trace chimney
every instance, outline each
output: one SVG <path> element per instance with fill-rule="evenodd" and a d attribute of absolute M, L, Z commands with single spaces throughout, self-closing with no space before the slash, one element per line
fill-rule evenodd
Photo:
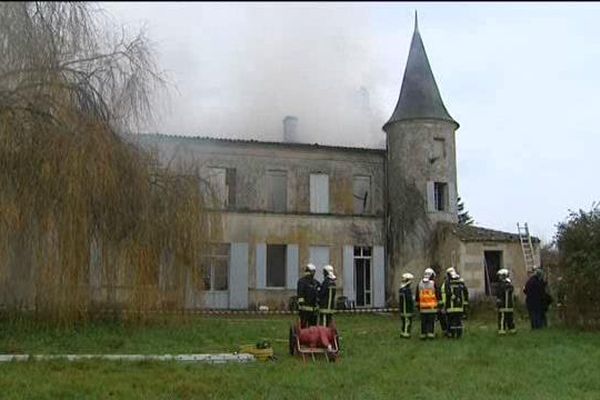
<path fill-rule="evenodd" d="M 295 143 L 299 142 L 299 138 L 297 132 L 298 118 L 293 116 L 286 116 L 283 120 L 283 141 L 287 143 Z"/>

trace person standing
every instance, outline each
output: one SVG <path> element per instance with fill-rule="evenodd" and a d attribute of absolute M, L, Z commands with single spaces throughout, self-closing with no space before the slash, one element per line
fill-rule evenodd
<path fill-rule="evenodd" d="M 507 332 L 512 334 L 516 333 L 514 318 L 514 289 L 507 269 L 503 268 L 497 272 L 499 279 L 499 283 L 497 287 L 496 300 L 498 311 L 498 334 L 505 335 Z"/>
<path fill-rule="evenodd" d="M 336 278 L 332 265 L 327 265 L 323 267 L 324 278 L 319 291 L 319 324 L 328 327 L 332 323 L 335 310 L 336 282 Z"/>
<path fill-rule="evenodd" d="M 440 288 L 440 293 L 437 295 L 440 300 L 438 305 L 439 309 L 438 314 L 438 319 L 441 329 L 446 337 L 448 333 L 447 316 L 444 306 L 443 299 L 444 299 L 441 292 L 445 286 L 449 283 L 451 274 L 455 273 L 455 269 L 452 267 L 446 268 L 446 273 L 444 279 Z"/>
<path fill-rule="evenodd" d="M 401 285 L 399 291 L 399 305 L 401 324 L 401 337 L 406 338 L 411 338 L 412 319 L 414 311 L 414 302 L 410 286 L 414 277 L 411 273 L 404 273 L 402 276 Z"/>
<path fill-rule="evenodd" d="M 447 318 L 447 329 L 446 336 L 452 338 L 461 338 L 463 333 L 463 317 L 465 310 L 465 306 L 468 305 L 468 291 L 464 282 L 458 273 L 454 270 L 449 273 L 449 281 L 444 283 L 440 291 L 442 298 L 441 302 Z"/>
<path fill-rule="evenodd" d="M 435 325 L 435 321 L 438 310 L 438 291 L 434 280 L 435 276 L 435 272 L 430 267 L 424 270 L 423 278 L 419 283 L 417 288 L 415 301 L 418 306 L 421 320 L 421 339 L 434 339 L 435 335 L 434 331 Z"/>
<path fill-rule="evenodd" d="M 305 267 L 304 272 L 304 276 L 299 279 L 297 285 L 297 294 L 298 308 L 301 325 L 301 328 L 304 328 L 317 325 L 318 307 L 318 292 L 320 284 L 314 277 L 317 268 L 312 264 L 308 263 Z"/>
<path fill-rule="evenodd" d="M 543 273 L 542 268 L 534 267 L 534 273 L 528 280 L 523 291 L 526 296 L 526 303 L 531 323 L 532 330 L 542 329 L 546 324 L 545 314 L 551 299 L 546 291 L 546 284 L 543 278 Z"/>

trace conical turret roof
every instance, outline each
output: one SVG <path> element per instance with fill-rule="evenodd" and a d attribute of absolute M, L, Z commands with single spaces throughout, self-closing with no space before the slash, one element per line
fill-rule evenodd
<path fill-rule="evenodd" d="M 458 124 L 449 114 L 444 105 L 442 100 L 430 66 L 418 28 L 418 23 L 416 13 L 415 14 L 415 29 L 413 34 L 399 98 L 394 111 L 389 121 L 384 126 L 384 130 L 387 125 L 397 121 L 417 119 L 435 119 L 448 121 Z"/>

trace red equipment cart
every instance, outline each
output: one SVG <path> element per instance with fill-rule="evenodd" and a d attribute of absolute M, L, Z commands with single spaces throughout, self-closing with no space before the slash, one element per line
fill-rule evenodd
<path fill-rule="evenodd" d="M 322 355 L 330 362 L 336 361 L 339 356 L 340 347 L 339 344 L 339 336 L 334 322 L 329 327 L 317 326 L 301 328 L 299 320 L 297 322 L 290 327 L 289 338 L 289 351 L 291 356 L 302 356 L 304 362 L 306 362 L 306 358 L 311 357 L 315 362 L 315 356 Z"/>

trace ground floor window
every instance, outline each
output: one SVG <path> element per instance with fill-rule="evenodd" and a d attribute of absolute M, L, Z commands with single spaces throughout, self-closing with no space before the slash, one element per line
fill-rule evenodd
<path fill-rule="evenodd" d="M 204 289 L 210 291 L 221 291 L 228 290 L 228 283 L 230 260 L 230 244 L 214 244 L 209 246 L 205 256 L 202 260 L 202 268 L 204 283 Z"/>
<path fill-rule="evenodd" d="M 267 245 L 266 270 L 266 287 L 286 287 L 286 261 L 287 245 Z"/>
<path fill-rule="evenodd" d="M 355 282 L 356 306 L 361 307 L 367 307 L 372 305 L 372 247 L 354 246 L 354 264 Z"/>

